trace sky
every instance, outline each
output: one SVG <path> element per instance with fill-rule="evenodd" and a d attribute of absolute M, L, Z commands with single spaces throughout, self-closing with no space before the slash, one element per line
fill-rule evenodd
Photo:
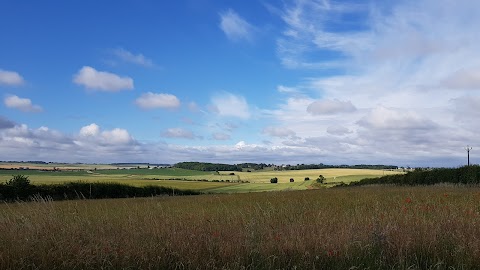
<path fill-rule="evenodd" d="M 465 146 L 472 146 L 471 163 L 479 163 L 480 127 L 480 1 L 474 0 L 349 0 L 254 0 L 244 1 L 222 0 L 182 0 L 174 1 L 134 0 L 33 1 L 1 0 L 0 8 L 0 160 L 100 163 L 129 162 L 169 163 L 192 161 L 231 163 L 260 162 L 279 164 L 389 164 L 401 166 L 457 167 L 467 163 Z"/>

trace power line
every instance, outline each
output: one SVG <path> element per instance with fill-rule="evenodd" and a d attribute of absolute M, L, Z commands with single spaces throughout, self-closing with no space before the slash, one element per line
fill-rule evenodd
<path fill-rule="evenodd" d="M 465 147 L 465 149 L 467 152 L 467 156 L 468 166 L 470 166 L 470 152 L 472 149 L 473 148 L 467 145 L 467 147 Z"/>

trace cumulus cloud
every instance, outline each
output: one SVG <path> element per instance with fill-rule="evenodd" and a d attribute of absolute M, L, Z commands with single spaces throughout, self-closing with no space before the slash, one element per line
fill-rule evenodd
<path fill-rule="evenodd" d="M 88 66 L 84 66 L 74 75 L 73 82 L 79 85 L 82 85 L 88 89 L 103 91 L 111 92 L 115 92 L 123 90 L 131 90 L 134 88 L 133 79 L 129 77 L 122 77 L 112 73 L 104 71 L 98 71 L 93 68 Z"/>
<path fill-rule="evenodd" d="M 135 54 L 122 48 L 118 48 L 114 50 L 113 49 L 113 54 L 121 60 L 125 62 L 134 64 L 146 67 L 153 67 L 154 65 L 153 61 L 142 54 L 141 53 L 137 54 Z"/>
<path fill-rule="evenodd" d="M 79 134 L 76 141 L 79 145 L 85 145 L 87 141 L 88 144 L 99 145 L 132 145 L 136 144 L 135 139 L 129 134 L 127 130 L 119 128 L 115 128 L 111 130 L 102 130 L 97 124 L 93 123 L 92 124 L 85 126 L 80 129 Z"/>
<path fill-rule="evenodd" d="M 234 10 L 230 9 L 226 11 L 221 13 L 220 14 L 220 25 L 219 25 L 221 29 L 229 39 L 234 41 L 245 40 L 250 41 L 252 38 L 252 32 L 254 31 L 254 27 L 244 19 L 237 14 Z"/>
<path fill-rule="evenodd" d="M 191 140 L 196 138 L 197 137 L 192 131 L 181 128 L 168 128 L 168 129 L 164 131 L 161 135 L 164 137 L 169 138 L 176 138 L 191 139 Z"/>
<path fill-rule="evenodd" d="M 262 133 L 273 137 L 285 138 L 288 137 L 295 137 L 296 135 L 296 133 L 292 130 L 288 128 L 283 127 L 279 127 L 269 126 L 263 129 Z"/>
<path fill-rule="evenodd" d="M 245 98 L 244 97 L 225 92 L 225 93 L 212 97 L 211 102 L 212 102 L 211 107 L 211 111 L 216 113 L 221 116 L 228 117 L 235 117 L 243 119 L 247 119 L 251 117 L 249 106 Z"/>
<path fill-rule="evenodd" d="M 104 131 L 102 133 L 102 137 L 107 141 L 113 144 L 127 144 L 132 142 L 133 140 L 132 136 L 129 134 L 127 130 L 118 128 L 113 128 L 115 129 Z"/>
<path fill-rule="evenodd" d="M 24 112 L 42 112 L 43 110 L 40 106 L 32 104 L 31 100 L 27 98 L 21 98 L 15 95 L 7 96 L 4 100 L 4 104 L 9 108 L 17 109 Z"/>
<path fill-rule="evenodd" d="M 332 114 L 343 113 L 354 112 L 356 109 L 354 105 L 349 101 L 341 101 L 334 99 L 336 100 L 319 100 L 312 103 L 307 107 L 307 112 L 308 112 L 314 115 L 319 115 Z"/>
<path fill-rule="evenodd" d="M 80 136 L 87 137 L 95 137 L 99 135 L 100 133 L 100 128 L 97 124 L 93 123 L 92 124 L 82 127 L 79 132 Z"/>
<path fill-rule="evenodd" d="M 228 134 L 220 132 L 217 132 L 212 134 L 212 139 L 221 141 L 222 140 L 230 140 L 231 138 L 232 137 Z"/>
<path fill-rule="evenodd" d="M 16 72 L 0 69 L 0 85 L 7 85 L 16 86 L 24 84 L 24 80 L 20 74 Z"/>
<path fill-rule="evenodd" d="M 157 93 L 148 92 L 143 94 L 135 101 L 136 105 L 143 109 L 153 109 L 157 108 L 172 109 L 180 107 L 180 101 L 176 96 L 171 94 Z"/>

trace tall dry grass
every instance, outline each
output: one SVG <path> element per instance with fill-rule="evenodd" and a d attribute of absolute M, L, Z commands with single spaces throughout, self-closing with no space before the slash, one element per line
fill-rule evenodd
<path fill-rule="evenodd" d="M 0 206 L 0 269 L 295 269 L 449 269 L 471 269 L 480 266 L 480 189 L 449 186 L 428 187 L 363 187 L 339 189 L 224 195 L 205 195 L 190 197 L 177 197 L 53 202 L 40 199 L 33 203 L 4 204 Z"/>

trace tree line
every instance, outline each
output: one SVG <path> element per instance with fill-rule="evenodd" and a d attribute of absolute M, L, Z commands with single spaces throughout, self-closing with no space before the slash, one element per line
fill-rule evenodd
<path fill-rule="evenodd" d="M 368 169 L 389 170 L 394 170 L 398 169 L 398 166 L 390 165 L 379 165 L 381 164 L 373 165 L 364 164 L 354 165 L 330 165 L 321 163 L 319 164 L 305 164 L 289 165 L 279 166 L 278 170 L 298 170 L 317 169 L 338 168 L 360 169 Z"/>
<path fill-rule="evenodd" d="M 28 176 L 16 175 L 4 183 L 0 183 L 0 201 L 15 201 L 20 200 L 24 201 L 37 197 L 47 198 L 55 200 L 78 199 L 95 199 L 118 198 L 143 197 L 166 195 L 198 195 L 200 192 L 189 190 L 181 190 L 167 187 L 150 185 L 150 186 L 137 187 L 124 184 L 114 183 L 105 183 L 97 182 L 93 183 L 81 182 L 71 182 L 60 184 L 48 184 L 37 185 L 31 184 Z"/>
<path fill-rule="evenodd" d="M 476 165 L 472 166 L 465 166 L 457 168 L 447 168 L 425 169 L 417 169 L 414 171 L 404 174 L 388 175 L 377 178 L 370 178 L 350 183 L 349 186 L 367 185 L 374 184 L 383 184 L 406 185 L 431 185 L 441 183 L 466 184 L 480 184 L 480 166 Z"/>
<path fill-rule="evenodd" d="M 398 166 L 390 165 L 369 165 L 365 164 L 355 165 L 330 165 L 321 163 L 319 164 L 314 164 L 280 165 L 280 166 L 272 164 L 260 163 L 252 163 L 226 164 L 218 163 L 196 162 L 181 162 L 174 165 L 174 167 L 179 168 L 192 170 L 205 171 L 232 171 L 255 170 L 259 170 L 272 167 L 276 170 L 300 170 L 315 169 L 338 168 L 365 169 L 393 170 L 398 169 Z"/>

